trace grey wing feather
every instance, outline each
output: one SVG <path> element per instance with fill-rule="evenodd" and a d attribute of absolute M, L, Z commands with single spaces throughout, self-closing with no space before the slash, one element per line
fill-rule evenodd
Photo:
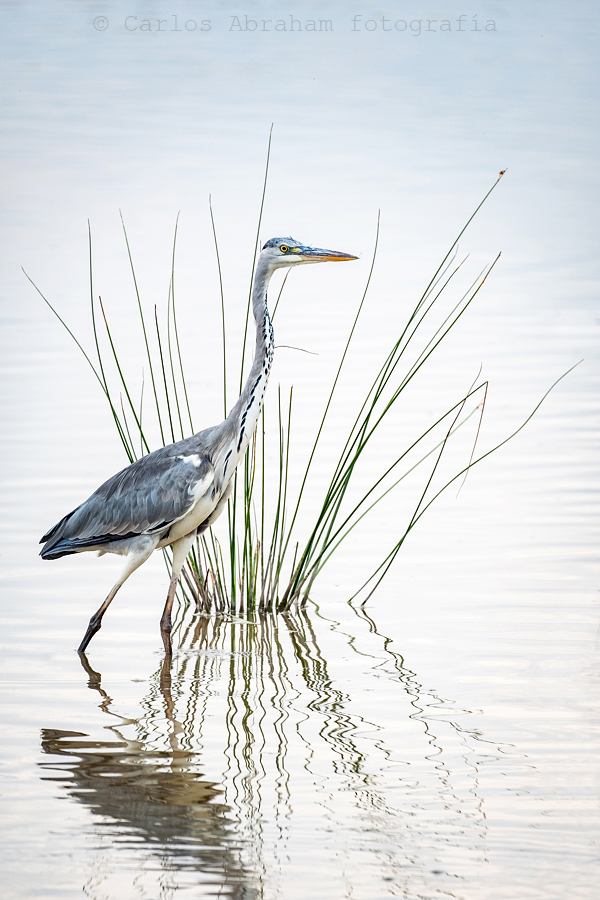
<path fill-rule="evenodd" d="M 87 500 L 48 531 L 41 540 L 45 545 L 41 553 L 44 558 L 54 558 L 82 549 L 141 534 L 151 534 L 164 530 L 187 514 L 198 499 L 198 489 L 202 488 L 202 495 L 209 491 L 215 474 L 209 458 L 184 445 L 188 442 L 179 442 L 151 453 L 116 474 L 99 487 Z"/>

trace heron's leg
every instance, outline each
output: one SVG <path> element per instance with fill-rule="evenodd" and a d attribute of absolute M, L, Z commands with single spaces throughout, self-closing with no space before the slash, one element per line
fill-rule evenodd
<path fill-rule="evenodd" d="M 172 652 L 171 638 L 170 634 L 172 626 L 171 619 L 171 613 L 178 581 L 183 565 L 190 550 L 196 535 L 196 530 L 172 543 L 173 553 L 172 574 L 166 602 L 160 624 L 163 642 L 167 656 L 171 656 Z"/>
<path fill-rule="evenodd" d="M 78 649 L 78 653 L 84 653 L 93 636 L 100 630 L 103 615 L 115 596 L 121 586 L 122 582 L 117 582 L 113 587 L 105 600 L 101 606 L 91 618 L 87 630 L 81 643 Z"/>
<path fill-rule="evenodd" d="M 156 547 L 159 538 L 152 536 L 140 541 L 133 546 L 127 557 L 127 562 L 119 579 L 115 584 L 101 606 L 91 618 L 88 628 L 78 649 L 78 653 L 84 653 L 93 636 L 100 630 L 104 614 L 120 588 L 132 573 L 147 560 Z"/>

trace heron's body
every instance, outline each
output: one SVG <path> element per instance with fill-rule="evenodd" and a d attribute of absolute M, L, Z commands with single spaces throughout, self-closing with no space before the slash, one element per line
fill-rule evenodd
<path fill-rule="evenodd" d="M 92 618 L 79 650 L 83 651 L 101 625 L 102 616 L 124 581 L 158 548 L 173 544 L 173 573 L 161 624 L 166 651 L 170 653 L 170 613 L 178 577 L 194 538 L 212 524 L 224 510 L 232 485 L 232 477 L 256 428 L 273 359 L 273 330 L 267 307 L 267 286 L 275 269 L 295 263 L 355 259 L 351 255 L 305 247 L 290 238 L 267 241 L 259 258 L 253 286 L 252 302 L 256 328 L 256 346 L 253 364 L 242 393 L 224 422 L 150 453 L 108 479 L 83 503 L 60 521 L 41 538 L 43 559 L 55 559 L 69 554 L 92 550 L 119 554 L 128 557 L 123 573 L 96 614 Z"/>

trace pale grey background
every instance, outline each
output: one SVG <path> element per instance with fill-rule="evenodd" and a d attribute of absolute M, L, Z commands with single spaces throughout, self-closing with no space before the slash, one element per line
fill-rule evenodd
<path fill-rule="evenodd" d="M 317 596 L 321 613 L 340 624 L 315 624 L 334 681 L 358 716 L 376 722 L 378 738 L 360 740 L 380 813 L 365 813 L 320 732 L 310 692 L 298 696 L 290 721 L 291 812 L 279 820 L 267 738 L 257 806 L 236 792 L 235 765 L 225 761 L 226 680 L 214 682 L 215 716 L 198 741 L 205 776 L 222 786 L 230 812 L 222 814 L 244 869 L 247 897 L 337 897 L 593 898 L 598 882 L 598 263 L 598 8 L 593 2 L 428 3 L 424 0 L 379 4 L 132 2 L 1 3 L 2 55 L 2 542 L 4 695 L 5 875 L 9 897 L 106 897 L 201 895 L 202 867 L 173 865 L 168 878 L 145 860 L 145 848 L 120 850 L 118 821 L 64 797 L 60 787 L 38 779 L 40 728 L 58 728 L 102 736 L 107 723 L 72 651 L 119 563 L 87 556 L 44 565 L 36 556 L 42 532 L 125 462 L 100 394 L 75 350 L 22 274 L 21 265 L 88 343 L 87 219 L 93 224 L 96 286 L 124 343 L 136 316 L 117 210 L 127 221 L 146 308 L 166 301 L 173 224 L 181 210 L 177 286 L 196 422 L 204 426 L 220 415 L 217 283 L 206 198 L 212 194 L 224 264 L 231 347 L 239 343 L 268 134 L 274 122 L 272 161 L 262 235 L 284 234 L 362 255 L 357 266 L 296 272 L 278 316 L 276 341 L 313 350 L 317 357 L 280 350 L 272 379 L 296 386 L 299 462 L 365 279 L 379 208 L 383 217 L 379 261 L 366 314 L 340 399 L 340 421 L 453 237 L 501 168 L 508 173 L 462 244 L 472 277 L 501 250 L 503 256 L 484 292 L 398 416 L 395 438 L 470 384 L 481 362 L 492 384 L 482 440 L 484 448 L 516 426 L 560 373 L 584 358 L 518 439 L 470 477 L 459 498 L 449 494 L 420 526 L 368 609 L 441 708 L 430 712 L 447 753 L 440 762 L 415 722 L 402 685 L 350 652 L 344 633 L 378 653 L 345 603 L 361 575 L 377 562 L 398 526 L 398 506 L 390 501 L 325 576 Z M 124 716 L 138 716 L 160 660 L 157 622 L 167 577 L 158 555 L 128 583 L 90 655 Z M 333 32 L 238 32 L 231 17 L 288 20 L 292 14 L 301 21 L 331 19 Z M 355 17 L 409 22 L 407 32 L 351 31 Z M 451 723 L 480 731 L 492 750 L 466 765 L 478 746 Z M 165 31 L 127 32 L 125 17 L 167 22 Z M 130 371 L 139 378 L 141 349 L 137 340 L 128 351 Z M 426 32 L 426 20 L 450 20 L 452 32 Z M 173 18 L 200 23 L 197 31 L 173 31 Z M 303 762 L 302 726 L 314 763 Z M 397 772 L 413 772 L 412 795 Z M 326 452 L 314 486 L 326 477 Z M 335 450 L 335 427 L 325 448 Z"/>

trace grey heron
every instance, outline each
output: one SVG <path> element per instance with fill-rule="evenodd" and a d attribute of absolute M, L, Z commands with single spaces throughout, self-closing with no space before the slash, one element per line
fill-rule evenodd
<path fill-rule="evenodd" d="M 212 525 L 222 512 L 231 492 L 233 473 L 244 455 L 257 424 L 273 359 L 274 335 L 267 305 L 267 289 L 273 273 L 280 268 L 304 264 L 357 259 L 350 254 L 306 246 L 290 237 L 267 240 L 258 257 L 252 289 L 252 306 L 256 327 L 255 353 L 252 366 L 240 396 L 223 422 L 144 456 L 108 479 L 85 501 L 62 519 L 41 538 L 41 557 L 47 560 L 86 551 L 124 555 L 126 559 L 121 575 L 100 607 L 92 617 L 78 650 L 82 654 L 101 626 L 103 616 L 117 593 L 130 575 L 149 558 L 154 550 L 173 545 L 172 573 L 160 627 L 166 654 L 171 655 L 171 612 L 179 575 L 196 536 Z"/>

